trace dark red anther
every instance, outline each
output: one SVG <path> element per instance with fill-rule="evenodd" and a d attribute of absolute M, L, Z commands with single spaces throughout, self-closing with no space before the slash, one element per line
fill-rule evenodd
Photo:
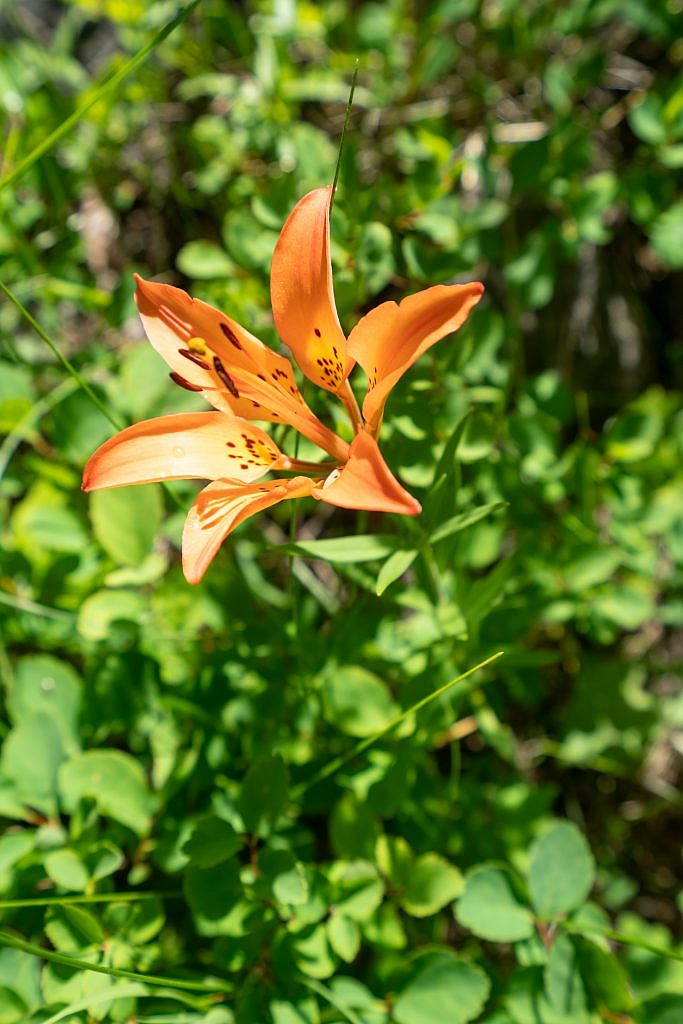
<path fill-rule="evenodd" d="M 237 349 L 241 350 L 242 346 L 232 329 L 225 323 L 221 322 L 219 327 L 229 342 Z"/>
<path fill-rule="evenodd" d="M 184 389 L 191 392 L 200 392 L 204 389 L 202 385 L 193 384 L 188 381 L 179 374 L 175 372 L 171 372 L 169 375 L 172 381 Z"/>
<path fill-rule="evenodd" d="M 239 398 L 239 392 L 232 379 L 225 369 L 220 359 L 215 355 L 213 360 L 215 371 L 227 389 L 234 398 Z"/>
<path fill-rule="evenodd" d="M 206 370 L 210 370 L 209 364 L 199 356 L 188 349 L 179 349 L 179 354 L 196 365 Z"/>

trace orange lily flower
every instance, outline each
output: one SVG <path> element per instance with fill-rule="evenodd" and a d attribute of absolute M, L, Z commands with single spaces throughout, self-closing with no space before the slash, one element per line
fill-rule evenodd
<path fill-rule="evenodd" d="M 327 427 L 306 404 L 298 388 L 292 365 L 221 311 L 172 286 L 145 281 L 137 276 L 136 302 L 148 338 L 170 367 L 174 383 L 203 396 L 215 411 L 163 416 L 130 426 L 102 445 L 89 460 L 82 475 L 84 491 L 174 479 L 207 479 L 211 482 L 200 492 L 190 510 L 182 536 L 183 570 L 189 583 L 198 583 L 225 538 L 236 526 L 255 513 L 287 499 L 308 496 L 341 507 L 416 515 L 421 507 L 389 471 L 377 444 L 385 404 L 391 389 L 426 349 L 462 325 L 484 290 L 480 283 L 431 287 L 398 303 L 384 302 L 361 319 L 346 338 L 339 322 L 332 286 L 329 218 L 332 187 L 316 189 L 300 200 L 285 223 L 274 252 L 271 269 L 271 297 L 275 326 L 305 376 L 343 401 L 356 434 L 350 444 Z M 289 424 L 331 457 L 325 462 L 307 462 L 287 456 L 254 420 Z M 368 376 L 368 389 L 360 412 L 348 379 L 357 361 Z M 273 470 L 296 475 L 263 480 Z"/>

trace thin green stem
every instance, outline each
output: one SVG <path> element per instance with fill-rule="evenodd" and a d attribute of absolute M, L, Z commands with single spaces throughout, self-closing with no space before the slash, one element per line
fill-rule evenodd
<path fill-rule="evenodd" d="M 337 998 L 331 990 L 319 982 L 307 977 L 302 976 L 298 979 L 305 987 L 314 992 L 322 998 L 343 1016 L 351 1024 L 364 1024 L 361 1018 L 352 1009 L 345 1005 Z"/>
<path fill-rule="evenodd" d="M 72 114 L 47 136 L 8 173 L 0 181 L 0 191 L 12 184 L 32 165 L 66 135 L 77 122 L 108 93 L 112 91 L 127 77 L 137 69 L 171 32 L 182 23 L 201 0 L 192 0 L 189 4 L 184 8 L 128 61 L 120 68 L 105 78 L 76 109 Z"/>
<path fill-rule="evenodd" d="M 70 361 L 62 354 L 57 346 L 50 337 L 16 296 L 1 280 L 0 289 L 15 306 L 26 321 L 48 346 L 62 365 L 86 393 L 101 412 L 117 429 L 121 429 L 122 424 L 113 416 L 82 375 Z"/>
<path fill-rule="evenodd" d="M 607 929 L 587 924 L 561 924 L 561 928 L 568 933 L 578 935 L 586 935 L 595 934 L 611 940 L 621 945 L 625 945 L 645 950 L 663 958 L 683 962 L 683 953 L 665 948 L 611 929 Z"/>
<path fill-rule="evenodd" d="M 212 986 L 203 982 L 152 975 L 116 968 L 108 967 L 102 964 L 93 963 L 74 957 L 56 952 L 28 942 L 6 932 L 0 930 L 0 944 L 60 965 L 153 985 L 215 994 L 222 992 L 230 993 L 232 989 L 224 983 L 218 982 Z"/>
<path fill-rule="evenodd" d="M 179 891 L 159 891 L 108 893 L 60 896 L 23 898 L 0 900 L 0 910 L 34 907 L 42 907 L 87 904 L 97 904 L 119 902 L 141 902 L 154 899 L 183 899 L 183 894 Z"/>
<path fill-rule="evenodd" d="M 338 180 L 340 172 L 341 162 L 346 133 L 349 122 L 356 85 L 359 66 L 359 60 L 356 59 L 349 95 L 347 102 L 344 123 L 340 138 L 337 161 L 332 186 L 329 209 L 329 213 L 331 213 L 334 202 Z"/>
<path fill-rule="evenodd" d="M 64 610 L 54 608 L 40 604 L 29 599 L 8 594 L 4 591 L 0 591 L 0 604 L 6 605 L 17 610 L 57 620 L 72 621 L 74 617 L 74 613 Z"/>
<path fill-rule="evenodd" d="M 453 679 L 417 702 L 394 718 L 380 730 L 356 744 L 350 751 L 335 758 L 309 779 L 301 783 L 292 790 L 292 796 L 295 800 L 315 785 L 334 774 L 343 766 L 373 745 L 381 738 L 445 693 L 480 670 L 488 666 L 503 656 L 504 652 L 500 651 Z"/>

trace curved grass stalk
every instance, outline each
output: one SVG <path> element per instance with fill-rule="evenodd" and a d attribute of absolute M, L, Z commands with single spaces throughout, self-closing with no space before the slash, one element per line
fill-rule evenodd
<path fill-rule="evenodd" d="M 0 900 L 0 910 L 33 907 L 42 907 L 91 904 L 103 904 L 117 902 L 138 902 L 156 899 L 183 899 L 183 894 L 179 891 L 151 891 L 71 895 L 61 896 L 20 898 L 14 899 Z"/>
<path fill-rule="evenodd" d="M 8 173 L 0 181 L 0 191 L 12 184 L 42 156 L 52 148 L 94 106 L 108 93 L 112 91 L 127 77 L 136 70 L 172 31 L 181 24 L 198 4 L 201 0 L 192 0 L 189 4 L 184 8 L 128 61 L 116 71 L 107 75 L 103 80 L 62 124 L 48 135 Z"/>
<path fill-rule="evenodd" d="M 366 750 L 414 714 L 418 712 L 459 683 L 464 681 L 475 673 L 491 664 L 503 656 L 504 652 L 499 651 L 442 686 L 417 702 L 394 718 L 380 730 L 356 744 L 350 751 L 332 760 L 313 776 L 294 788 L 291 795 L 295 800 L 315 785 L 334 774 L 348 762 Z"/>
<path fill-rule="evenodd" d="M 122 425 L 97 395 L 82 375 L 70 361 L 67 357 L 63 355 L 55 343 L 11 290 L 0 280 L 0 289 L 15 306 L 26 321 L 48 346 L 61 364 L 86 393 L 97 407 L 116 429 L 121 429 Z"/>
<path fill-rule="evenodd" d="M 108 967 L 102 964 L 93 963 L 33 944 L 4 931 L 0 931 L 0 946 L 6 946 L 51 962 L 65 966 L 125 979 L 159 987 L 201 992 L 214 996 L 220 993 L 231 994 L 232 988 L 225 983 L 218 981 L 213 985 L 189 979 L 168 978 L 118 968 Z"/>

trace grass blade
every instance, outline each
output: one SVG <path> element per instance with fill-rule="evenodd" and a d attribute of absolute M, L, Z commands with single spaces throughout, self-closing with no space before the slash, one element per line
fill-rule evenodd
<path fill-rule="evenodd" d="M 90 398 L 97 407 L 115 428 L 121 429 L 122 424 L 113 416 L 85 379 L 72 363 L 62 354 L 57 346 L 50 337 L 16 296 L 1 280 L 0 289 L 15 306 L 26 321 L 48 346 L 62 365 Z"/>
<path fill-rule="evenodd" d="M 212 985 L 189 979 L 166 978 L 127 970 L 109 967 L 56 952 L 28 942 L 4 931 L 0 931 L 0 944 L 61 965 L 152 985 L 214 994 L 232 991 L 226 984 L 218 982 Z"/>
<path fill-rule="evenodd" d="M 351 760 L 364 751 L 411 716 L 419 711 L 444 694 L 450 689 L 500 658 L 504 652 L 499 651 L 442 686 L 417 702 L 394 718 L 380 730 L 356 744 L 350 751 L 334 759 L 308 780 L 295 787 L 292 791 L 292 797 L 297 798 L 315 785 L 329 777 Z"/>
<path fill-rule="evenodd" d="M 127 77 L 134 72 L 174 29 L 181 24 L 200 2 L 200 0 L 192 0 L 189 4 L 184 8 L 128 61 L 115 72 L 109 74 L 77 108 L 73 113 L 0 180 L 0 191 L 12 184 L 43 155 L 65 136 L 78 121 L 107 94 L 113 90 Z"/>

